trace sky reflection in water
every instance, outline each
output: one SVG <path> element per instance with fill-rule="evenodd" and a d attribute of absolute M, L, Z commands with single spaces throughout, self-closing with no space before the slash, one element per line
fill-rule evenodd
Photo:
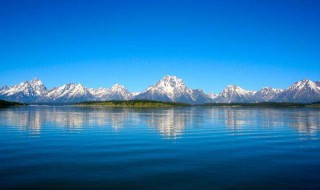
<path fill-rule="evenodd" d="M 242 108 L 220 107 L 216 108 L 202 107 L 154 109 L 135 109 L 92 107 L 60 106 L 29 106 L 0 109 L 0 181 L 1 189 L 30 189 L 93 189 L 239 189 L 320 189 L 320 143 L 319 139 L 320 115 L 319 109 L 303 108 Z"/>
<path fill-rule="evenodd" d="M 262 128 L 275 128 L 288 127 L 300 133 L 312 135 L 318 132 L 320 127 L 320 113 L 317 109 L 295 108 L 282 108 L 278 109 L 270 108 L 232 108 L 228 107 L 216 108 L 203 108 L 199 107 L 187 108 L 140 109 L 132 108 L 113 108 L 62 106 L 31 106 L 0 110 L 0 125 L 6 126 L 17 127 L 22 130 L 35 134 L 41 135 L 42 128 L 47 125 L 52 125 L 56 127 L 61 127 L 70 130 L 80 130 L 87 127 L 111 127 L 116 131 L 121 132 L 122 128 L 145 125 L 149 128 L 157 129 L 160 134 L 165 138 L 181 138 L 186 128 L 200 128 L 204 126 L 209 126 L 213 128 L 224 126 L 231 133 L 235 133 L 238 131 L 245 131 L 255 130 L 258 126 Z"/>

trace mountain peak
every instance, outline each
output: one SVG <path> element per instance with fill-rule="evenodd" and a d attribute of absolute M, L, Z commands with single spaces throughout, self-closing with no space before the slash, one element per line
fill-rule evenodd
<path fill-rule="evenodd" d="M 171 75 L 167 75 L 165 76 L 159 81 L 158 82 L 155 86 L 157 87 L 161 87 L 168 90 L 172 91 L 174 87 L 175 88 L 185 88 L 186 85 L 185 84 L 182 79 L 179 78 L 175 76 Z"/>
<path fill-rule="evenodd" d="M 116 83 L 111 88 L 107 89 L 103 95 L 101 97 L 107 100 L 128 100 L 132 98 L 133 98 L 132 92 L 131 94 L 122 84 Z"/>
<path fill-rule="evenodd" d="M 282 102 L 297 102 L 302 103 L 311 102 L 315 102 L 320 100 L 320 87 L 314 82 L 310 80 L 305 79 L 296 82 L 293 84 L 288 88 L 281 93 L 275 100 L 275 101 Z"/>
<path fill-rule="evenodd" d="M 304 80 L 300 80 L 293 84 L 304 85 L 309 83 L 313 83 L 314 82 L 308 79 L 302 79 Z"/>
<path fill-rule="evenodd" d="M 236 85 L 228 85 L 216 98 L 214 101 L 218 103 L 235 103 L 233 102 L 240 103 L 245 103 L 252 102 L 252 97 L 255 92 L 245 90 L 240 87 Z"/>
<path fill-rule="evenodd" d="M 179 78 L 177 76 L 171 75 L 167 75 L 163 77 L 163 80 L 178 80 Z"/>
<path fill-rule="evenodd" d="M 185 91 L 187 88 L 185 84 L 182 79 L 179 78 L 175 76 L 168 75 L 166 76 L 155 84 L 153 87 L 154 88 L 159 90 L 165 93 L 171 94 L 168 96 L 174 96 L 175 93 Z"/>
<path fill-rule="evenodd" d="M 239 86 L 235 85 L 229 85 L 222 91 L 225 93 L 229 92 L 230 93 L 237 92 L 235 93 L 245 94 L 249 92 L 251 92 L 244 89 Z"/>
<path fill-rule="evenodd" d="M 122 85 L 118 83 L 114 84 L 111 88 L 112 89 L 124 89 L 126 88 Z"/>
<path fill-rule="evenodd" d="M 165 76 L 160 80 L 162 81 L 166 81 L 170 82 L 175 81 L 182 82 L 183 80 L 182 79 L 177 77 L 178 76 L 171 75 L 167 75 Z"/>
<path fill-rule="evenodd" d="M 313 88 L 317 88 L 317 84 L 316 83 L 312 81 L 307 79 L 303 79 L 303 80 L 298 81 L 289 87 L 289 89 L 295 89 L 299 90 L 305 88 L 305 87 L 315 89 Z"/>
<path fill-rule="evenodd" d="M 204 94 L 202 90 L 197 90 L 189 89 L 185 84 L 182 79 L 172 75 L 166 75 L 159 81 L 154 85 L 149 87 L 144 91 L 139 94 L 134 98 L 139 99 L 146 99 L 150 100 L 167 101 L 178 102 L 193 103 L 197 102 L 198 103 L 208 102 L 209 101 L 209 97 L 205 94 Z"/>
<path fill-rule="evenodd" d="M 303 84 L 311 83 L 315 83 L 314 82 L 308 79 L 304 79 L 296 82 L 300 83 L 299 82 Z"/>
<path fill-rule="evenodd" d="M 36 77 L 35 78 L 27 82 L 32 86 L 39 86 L 43 85 L 43 82 Z"/>
<path fill-rule="evenodd" d="M 231 89 L 234 90 L 238 89 L 242 89 L 242 88 L 236 85 L 229 85 L 225 88 L 227 89 Z"/>
<path fill-rule="evenodd" d="M 47 89 L 42 82 L 36 77 L 30 81 L 26 81 L 10 87 L 4 86 L 0 89 L 0 98 L 11 101 L 26 102 L 69 102 L 88 101 L 92 100 L 96 101 L 115 100 L 144 99 L 163 101 L 182 102 L 194 104 L 211 102 L 224 103 L 237 103 L 260 102 L 268 102 L 272 101 L 281 102 L 315 102 L 320 100 L 320 81 L 313 81 L 306 79 L 301 80 L 296 82 L 286 89 L 278 89 L 270 87 L 265 87 L 257 91 L 251 91 L 243 89 L 236 85 L 228 85 L 221 93 L 217 94 L 210 93 L 206 94 L 200 89 L 191 89 L 187 87 L 183 80 L 173 75 L 166 75 L 154 85 L 150 86 L 142 92 L 138 93 L 131 93 L 122 85 L 117 83 L 109 88 L 98 88 L 100 89 L 87 88 L 81 84 L 71 83 L 65 84 L 59 87 L 55 87 L 51 89 Z"/>
<path fill-rule="evenodd" d="M 278 96 L 278 95 L 284 91 L 283 89 L 279 89 L 270 87 L 264 87 L 262 88 L 254 94 L 254 98 L 256 102 L 267 102 L 273 99 Z"/>
<path fill-rule="evenodd" d="M 298 81 L 296 82 L 313 82 L 311 80 L 307 79 L 303 79 Z"/>
<path fill-rule="evenodd" d="M 207 95 L 210 97 L 208 98 L 214 99 L 218 97 L 218 94 L 213 93 L 209 92 Z"/>

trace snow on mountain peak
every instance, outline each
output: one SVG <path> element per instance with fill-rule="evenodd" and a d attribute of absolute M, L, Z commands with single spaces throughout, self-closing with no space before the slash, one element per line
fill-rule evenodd
<path fill-rule="evenodd" d="M 42 82 L 37 79 L 33 79 L 33 80 L 22 82 L 17 85 L 11 86 L 10 88 L 6 87 L 2 88 L 0 96 L 1 95 L 5 99 L 10 101 L 14 101 L 25 102 L 34 101 L 45 93 L 47 89 L 46 88 Z"/>
<path fill-rule="evenodd" d="M 128 91 L 125 87 L 126 86 L 121 85 L 117 83 L 116 82 L 109 90 L 108 88 L 106 92 L 103 97 L 103 98 L 107 100 L 128 100 L 133 98 L 133 94 Z"/>
<path fill-rule="evenodd" d="M 299 93 L 301 93 L 307 91 L 311 91 L 320 92 L 320 87 L 314 82 L 310 80 L 304 79 L 305 80 L 301 80 L 296 82 L 287 89 L 287 91 L 291 91 L 298 94 Z"/>
<path fill-rule="evenodd" d="M 157 82 L 157 84 L 153 86 L 160 87 L 161 89 L 161 87 L 165 89 L 166 90 L 172 91 L 174 87 L 175 88 L 184 87 L 186 86 L 182 79 L 178 78 L 179 77 L 173 76 L 168 75 L 164 77 L 164 78 Z"/>
<path fill-rule="evenodd" d="M 174 81 L 181 80 L 181 81 L 183 80 L 177 77 L 178 76 L 171 75 L 168 75 L 164 76 L 162 80 L 171 81 L 171 80 Z"/>
<path fill-rule="evenodd" d="M 311 82 L 311 81 L 307 79 L 302 79 L 304 80 L 300 80 L 291 85 L 289 88 L 292 87 L 297 87 L 305 85 L 310 82 Z"/>
<path fill-rule="evenodd" d="M 218 97 L 218 94 L 215 94 L 210 92 L 210 93 L 207 94 L 209 98 L 211 98 L 213 100 Z"/>
<path fill-rule="evenodd" d="M 229 85 L 221 92 L 224 93 L 231 93 L 244 94 L 248 94 L 250 91 L 245 90 L 240 87 L 236 85 Z"/>
<path fill-rule="evenodd" d="M 126 88 L 124 86 L 117 83 L 115 84 L 111 87 L 111 90 L 123 90 Z"/>
<path fill-rule="evenodd" d="M 269 101 L 273 99 L 282 92 L 285 90 L 281 89 L 278 89 L 270 87 L 264 87 L 258 91 L 254 94 L 254 98 L 256 102 L 265 102 Z"/>
<path fill-rule="evenodd" d="M 227 85 L 226 89 L 231 90 L 241 90 L 242 88 L 236 85 Z"/>
<path fill-rule="evenodd" d="M 278 97 L 274 99 L 274 101 L 281 102 L 297 102 L 301 103 L 312 102 L 320 101 L 320 87 L 314 82 L 310 80 L 305 79 L 296 82 L 293 84 L 288 88 L 281 93 Z"/>
<path fill-rule="evenodd" d="M 33 94 L 33 96 L 39 96 L 43 94 L 46 90 L 46 88 L 43 83 L 39 80 L 35 78 L 35 79 L 28 81 L 23 82 L 10 88 L 10 89 L 12 93 L 23 92 L 27 95 Z"/>
<path fill-rule="evenodd" d="M 220 103 L 231 103 L 235 102 L 236 103 L 244 103 L 253 102 L 252 97 L 255 93 L 254 91 L 249 91 L 245 90 L 240 87 L 236 85 L 228 85 L 214 100 L 215 102 Z"/>
<path fill-rule="evenodd" d="M 154 85 L 149 87 L 144 91 L 139 94 L 134 98 L 139 99 L 146 99 L 150 100 L 167 101 L 177 102 L 196 103 L 202 103 L 210 101 L 210 98 L 206 95 L 204 94 L 202 90 L 197 90 L 189 89 L 185 84 L 182 79 L 179 78 L 175 76 L 168 75 L 164 77 Z"/>
<path fill-rule="evenodd" d="M 211 102 L 224 103 L 237 103 L 260 102 L 303 102 L 303 103 L 320 101 L 320 81 L 313 81 L 305 79 L 296 82 L 286 89 L 278 89 L 269 87 L 265 87 L 256 92 L 243 89 L 236 85 L 228 85 L 221 93 L 217 94 L 210 93 L 206 94 L 200 89 L 197 90 L 188 88 L 181 78 L 170 75 L 165 76 L 155 84 L 149 87 L 141 93 L 131 93 L 122 85 L 116 84 L 109 88 L 101 88 L 95 89 L 91 88 L 87 88 L 81 84 L 77 84 L 71 83 L 56 87 L 48 90 L 44 85 L 42 81 L 37 78 L 27 81 L 18 84 L 10 87 L 4 86 L 0 89 L 0 99 L 30 103 L 37 102 L 75 102 L 97 100 L 95 101 L 114 100 L 145 99 L 163 101 L 182 102 L 194 104 L 198 104 Z"/>
<path fill-rule="evenodd" d="M 39 96 L 40 96 L 44 93 L 45 93 L 47 89 L 44 85 L 42 81 L 35 77 L 33 80 L 29 81 L 29 83 L 34 90 L 37 94 Z"/>
<path fill-rule="evenodd" d="M 163 94 L 167 95 L 169 98 L 173 100 L 177 95 L 186 91 L 188 91 L 188 90 L 185 84 L 182 79 L 178 78 L 179 77 L 173 76 L 168 75 L 166 76 L 155 84 L 155 85 L 150 88 L 148 88 L 149 90 L 156 91 Z"/>
<path fill-rule="evenodd" d="M 48 90 L 44 97 L 41 98 L 46 101 L 65 102 L 71 102 L 88 101 L 93 99 L 93 98 L 89 90 L 83 85 L 81 84 L 70 83 L 57 87 L 56 87 L 50 90 Z"/>

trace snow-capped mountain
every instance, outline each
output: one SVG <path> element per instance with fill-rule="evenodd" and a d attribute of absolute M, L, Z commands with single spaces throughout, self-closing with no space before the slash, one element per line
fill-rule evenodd
<path fill-rule="evenodd" d="M 254 91 L 248 91 L 243 89 L 238 86 L 234 85 L 228 85 L 213 101 L 217 103 L 250 103 L 254 102 L 254 101 L 253 97 L 255 93 Z"/>
<path fill-rule="evenodd" d="M 197 90 L 189 89 L 185 84 L 182 79 L 178 78 L 175 76 L 170 76 L 168 75 L 159 81 L 154 85 L 147 88 L 147 89 L 136 96 L 135 95 L 135 99 L 142 99 L 151 100 L 166 101 L 177 102 L 194 103 L 192 104 L 199 103 L 205 103 L 210 101 L 210 98 L 201 90 Z"/>
<path fill-rule="evenodd" d="M 43 83 L 43 82 L 36 78 L 32 79 L 34 80 L 29 81 L 29 83 L 37 95 L 38 96 L 42 96 L 47 90 L 47 89 Z"/>
<path fill-rule="evenodd" d="M 86 89 L 91 93 L 89 94 L 92 94 L 95 98 L 95 100 L 102 100 L 106 99 L 105 95 L 108 93 L 108 89 L 101 87 L 97 89 L 91 88 Z"/>
<path fill-rule="evenodd" d="M 50 89 L 47 89 L 43 83 L 39 79 L 35 78 L 32 80 L 23 82 L 17 85 L 9 86 L 11 87 L 3 86 L 0 90 L 0 99 L 25 103 L 71 103 L 85 101 L 123 100 L 142 99 L 162 101 L 179 102 L 194 104 L 198 104 L 214 102 L 217 103 L 241 103 L 264 102 L 289 102 L 308 103 L 320 101 L 320 81 L 313 82 L 309 80 L 302 80 L 295 83 L 285 90 L 281 89 L 277 89 L 269 87 L 263 88 L 257 92 L 245 90 L 235 85 L 228 85 L 221 93 L 217 94 L 210 93 L 206 94 L 200 89 L 195 90 L 187 87 L 183 80 L 174 76 L 165 76 L 165 77 L 152 86 L 148 87 L 145 91 L 132 93 L 128 91 L 125 87 L 119 84 L 116 84 L 109 88 L 101 88 L 95 89 L 91 88 L 87 88 L 81 84 L 77 84 L 71 83 Z"/>
<path fill-rule="evenodd" d="M 41 81 L 36 78 L 32 79 L 34 80 L 23 82 L 17 85 L 12 86 L 9 88 L 5 86 L 4 86 L 0 92 L 0 99 L 3 99 L 11 101 L 24 102 L 34 102 L 39 98 L 45 93 L 47 89 Z"/>
<path fill-rule="evenodd" d="M 4 100 L 21 102 L 26 103 L 69 103 L 85 101 L 90 101 L 97 100 L 95 101 L 110 100 L 125 100 L 132 99 L 134 95 L 127 90 L 124 86 L 117 84 L 108 89 L 103 88 L 95 89 L 91 88 L 87 88 L 81 84 L 77 84 L 71 83 L 63 85 L 59 87 L 55 87 L 51 89 L 47 89 L 41 81 L 36 78 L 30 81 L 26 81 L 16 85 L 10 87 L 4 86 L 0 89 L 0 99 L 4 99 Z"/>
<path fill-rule="evenodd" d="M 208 95 L 204 93 L 202 89 L 193 89 L 192 92 L 192 100 L 193 100 L 195 104 L 210 103 L 212 102 L 212 100 Z"/>
<path fill-rule="evenodd" d="M 81 84 L 76 84 L 70 83 L 65 85 L 48 90 L 44 96 L 39 100 L 42 102 L 48 102 L 67 103 L 74 102 L 89 101 L 94 99 L 94 96 L 90 93 L 88 89 L 86 88 Z"/>
<path fill-rule="evenodd" d="M 218 97 L 218 94 L 215 94 L 210 92 L 206 95 L 213 101 Z"/>
<path fill-rule="evenodd" d="M 108 100 L 129 100 L 133 98 L 135 96 L 127 90 L 124 86 L 119 84 L 116 84 L 111 87 L 112 88 L 106 89 L 104 88 L 100 88 L 96 90 L 91 88 L 92 89 L 88 89 L 91 94 L 95 97 L 95 100 L 101 100 L 99 101 Z"/>
<path fill-rule="evenodd" d="M 278 89 L 269 87 L 265 87 L 261 89 L 254 94 L 254 98 L 253 96 L 255 102 L 267 102 L 273 99 L 278 96 L 278 95 L 284 91 L 283 89 Z"/>
<path fill-rule="evenodd" d="M 112 86 L 109 90 L 108 95 L 108 99 L 106 100 L 128 100 L 133 98 L 133 94 L 128 91 L 124 86 L 119 84 L 116 84 Z"/>
<path fill-rule="evenodd" d="M 272 100 L 272 101 L 281 102 L 288 102 L 307 103 L 320 101 L 320 86 L 316 84 L 316 83 L 309 80 L 300 80 L 302 81 L 298 81 L 285 90 Z"/>

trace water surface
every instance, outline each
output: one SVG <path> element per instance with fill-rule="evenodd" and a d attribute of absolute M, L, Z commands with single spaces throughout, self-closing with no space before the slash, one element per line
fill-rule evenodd
<path fill-rule="evenodd" d="M 137 109 L 61 106 L 27 106 L 9 108 L 0 110 L 0 183 L 1 189 L 31 188 L 36 189 L 149 189 L 307 189 L 320 189 L 320 143 L 319 139 L 320 119 L 320 109 L 304 108 L 211 108 L 193 107 L 189 108 Z"/>

